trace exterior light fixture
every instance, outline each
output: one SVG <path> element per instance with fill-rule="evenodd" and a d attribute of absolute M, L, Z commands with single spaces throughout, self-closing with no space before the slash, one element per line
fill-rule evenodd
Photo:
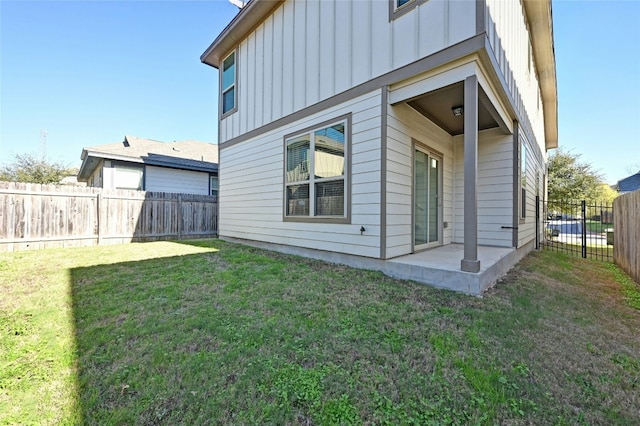
<path fill-rule="evenodd" d="M 463 115 L 463 110 L 464 112 L 463 106 L 457 106 L 452 108 L 452 112 L 454 116 L 458 117 Z"/>

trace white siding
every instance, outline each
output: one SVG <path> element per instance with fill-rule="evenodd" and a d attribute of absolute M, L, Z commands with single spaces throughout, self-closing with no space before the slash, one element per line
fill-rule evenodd
<path fill-rule="evenodd" d="M 432 151 L 442 154 L 443 180 L 442 188 L 443 204 L 443 220 L 449 223 L 448 227 L 443 230 L 443 244 L 451 244 L 453 233 L 453 159 L 453 138 L 426 118 L 405 104 L 400 104 L 389 108 L 388 114 L 387 161 L 387 245 L 386 252 L 388 258 L 410 253 L 412 242 L 412 189 L 413 185 L 412 168 L 413 159 L 412 144 L 412 138 L 416 140 Z"/>
<path fill-rule="evenodd" d="M 521 2 L 507 2 L 500 0 L 487 0 L 486 24 L 488 37 L 512 96 L 516 103 L 516 107 L 524 121 L 521 126 L 525 131 L 521 138 L 525 140 L 528 146 L 527 161 L 527 216 L 519 225 L 518 238 L 518 246 L 522 246 L 535 238 L 535 194 L 543 195 L 543 185 L 546 157 L 542 100 L 530 43 L 529 29 Z M 536 189 L 536 172 L 540 178 Z"/>
<path fill-rule="evenodd" d="M 145 171 L 145 190 L 150 191 L 198 194 L 209 195 L 209 173 L 183 170 L 152 166 L 146 166 Z"/>
<path fill-rule="evenodd" d="M 380 180 L 381 94 L 378 90 L 340 105 L 238 144 L 221 148 L 220 211 L 220 235 L 371 257 L 380 257 Z M 351 224 L 331 224 L 283 221 L 284 173 L 284 136 L 348 113 L 352 114 L 351 165 Z M 363 236 L 359 233 L 361 225 L 367 229 Z"/>
<path fill-rule="evenodd" d="M 505 78 L 516 107 L 522 117 L 529 121 L 535 141 L 530 141 L 539 153 L 545 154 L 545 145 L 543 111 L 540 90 L 530 46 L 530 37 L 523 6 L 521 1 L 486 0 L 487 9 L 486 20 L 487 35 L 499 64 L 500 70 Z"/>
<path fill-rule="evenodd" d="M 364 2 L 360 0 L 322 1 L 289 0 L 274 11 L 273 15 L 256 28 L 238 47 L 238 111 L 223 119 L 221 125 L 221 143 L 358 85 L 392 70 L 408 64 L 475 35 L 475 21 L 476 3 L 471 1 L 430 0 L 389 23 L 389 3 L 385 1 Z"/>
<path fill-rule="evenodd" d="M 541 164 L 537 156 L 532 155 L 532 149 L 530 141 L 524 135 L 520 134 L 521 142 L 525 142 L 527 146 L 526 169 L 526 217 L 520 220 L 518 239 L 518 245 L 519 247 L 535 239 L 535 217 L 536 195 L 543 195 L 543 174 L 545 169 L 543 164 Z M 536 171 L 538 174 L 538 186 L 536 189 Z"/>
<path fill-rule="evenodd" d="M 478 152 L 478 179 L 477 183 L 478 217 L 478 244 L 496 246 L 512 247 L 512 229 L 503 229 L 502 226 L 509 227 L 513 226 L 513 179 L 520 179 L 513 176 L 513 136 L 500 134 L 498 130 L 487 130 L 479 133 Z M 453 242 L 464 243 L 464 136 L 454 136 L 455 154 L 455 218 Z"/>
<path fill-rule="evenodd" d="M 114 178 L 114 168 L 111 167 L 111 160 L 104 160 L 103 165 L 103 189 L 115 189 Z"/>

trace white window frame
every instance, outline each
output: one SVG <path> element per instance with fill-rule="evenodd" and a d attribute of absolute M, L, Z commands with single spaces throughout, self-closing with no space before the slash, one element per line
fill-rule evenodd
<path fill-rule="evenodd" d="M 284 136 L 283 141 L 283 170 L 284 174 L 283 185 L 283 221 L 322 223 L 351 223 L 351 114 L 347 114 Z M 344 173 L 341 177 L 321 178 L 315 178 L 314 174 L 315 140 L 315 132 L 319 130 L 333 126 L 339 124 L 344 124 Z M 343 180 L 344 186 L 344 208 L 343 215 L 338 216 L 316 215 L 315 208 L 315 187 L 316 183 L 339 181 Z M 287 141 L 309 134 L 309 176 L 306 180 L 287 182 Z M 288 215 L 288 209 L 287 190 L 289 186 L 309 185 L 309 215 Z"/>
<path fill-rule="evenodd" d="M 220 77 L 219 83 L 220 87 L 219 103 L 220 117 L 223 118 L 237 111 L 238 107 L 238 58 L 237 51 L 235 50 L 230 53 L 222 60 L 219 73 Z M 233 83 L 228 87 L 224 88 L 224 62 L 233 55 L 233 62 L 234 70 Z M 224 94 L 231 90 L 234 90 L 234 96 L 233 107 L 226 111 L 224 109 Z"/>

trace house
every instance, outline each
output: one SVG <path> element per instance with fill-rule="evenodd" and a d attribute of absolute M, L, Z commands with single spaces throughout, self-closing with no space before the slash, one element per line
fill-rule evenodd
<path fill-rule="evenodd" d="M 73 186 L 78 186 L 82 187 L 87 186 L 86 182 L 82 182 L 78 181 L 78 179 L 77 175 L 73 175 L 69 176 L 66 176 L 61 179 L 59 183 L 60 185 Z"/>
<path fill-rule="evenodd" d="M 544 195 L 546 150 L 557 147 L 557 89 L 550 0 L 505 1 L 501 0 L 274 1 L 254 0 L 248 3 L 204 52 L 200 61 L 219 70 L 219 135 L 221 171 L 220 237 L 348 264 L 382 270 L 390 274 L 478 294 L 533 248 L 542 231 L 536 211 L 536 197 Z"/>
<path fill-rule="evenodd" d="M 126 189 L 165 192 L 218 195 L 218 145 L 191 140 L 168 143 L 130 136 L 126 136 L 122 142 L 84 148 L 81 155 L 82 164 L 77 175 L 78 182 L 87 182 L 87 186 L 109 189 Z"/>
<path fill-rule="evenodd" d="M 618 181 L 616 185 L 615 184 L 615 189 L 621 194 L 632 192 L 636 190 L 640 189 L 640 171 L 635 174 Z"/>

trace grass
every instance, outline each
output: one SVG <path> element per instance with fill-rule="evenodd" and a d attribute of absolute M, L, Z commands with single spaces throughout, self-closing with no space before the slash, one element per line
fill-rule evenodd
<path fill-rule="evenodd" d="M 549 238 L 541 244 L 545 246 L 542 249 L 557 252 L 561 252 L 573 256 L 582 257 L 582 245 L 580 239 L 574 244 L 557 241 L 552 238 Z M 586 252 L 587 258 L 613 261 L 613 252 L 614 250 L 613 245 L 603 245 L 589 244 L 589 239 L 587 239 Z"/>
<path fill-rule="evenodd" d="M 166 242 L 2 254 L 0 262 L 0 424 L 598 424 L 635 424 L 640 406 L 640 293 L 637 285 L 613 265 L 549 252 L 531 253 L 481 300 L 373 273 L 211 240 L 183 244 Z"/>
<path fill-rule="evenodd" d="M 600 233 L 601 234 L 605 233 L 607 229 L 613 229 L 613 223 L 603 223 L 599 221 L 587 220 L 586 221 L 586 228 L 588 232 L 596 233 Z"/>

